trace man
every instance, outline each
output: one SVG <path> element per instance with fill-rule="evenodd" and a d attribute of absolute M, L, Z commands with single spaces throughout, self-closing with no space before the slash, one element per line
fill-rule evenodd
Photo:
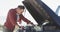
<path fill-rule="evenodd" d="M 30 23 L 33 24 L 32 22 L 31 22 L 22 15 L 22 13 L 23 13 L 25 8 L 23 8 L 25 7 L 21 5 L 17 7 L 17 8 L 9 10 L 6 21 L 4 25 L 4 31 L 2 32 L 13 32 L 13 31 L 15 27 L 16 26 L 20 26 L 17 24 L 17 20 L 20 24 L 22 19 L 24 21 L 28 24 Z"/>

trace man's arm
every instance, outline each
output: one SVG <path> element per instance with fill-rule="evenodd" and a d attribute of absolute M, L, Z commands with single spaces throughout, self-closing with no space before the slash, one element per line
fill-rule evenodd
<path fill-rule="evenodd" d="M 27 24 L 31 23 L 32 25 L 33 23 L 27 19 L 21 14 L 20 16 L 23 21 L 27 22 Z"/>

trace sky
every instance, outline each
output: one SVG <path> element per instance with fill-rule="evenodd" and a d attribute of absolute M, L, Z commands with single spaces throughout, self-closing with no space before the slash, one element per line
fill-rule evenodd
<path fill-rule="evenodd" d="M 6 21 L 6 17 L 9 10 L 9 9 L 14 8 L 15 8 L 19 5 L 23 5 L 22 2 L 24 0 L 0 0 L 0 24 L 4 25 L 5 21 Z M 41 0 L 46 4 L 55 12 L 58 7 L 60 4 L 59 5 L 60 1 L 60 0 L 56 1 L 58 0 L 52 0 L 54 1 L 50 0 Z M 24 11 L 23 15 L 28 19 L 35 24 L 37 24 L 33 17 L 31 16 L 27 9 L 24 9 L 27 11 Z M 25 23 L 24 21 L 22 25 L 26 24 L 25 25 L 27 24 Z M 59 15 L 60 17 L 60 12 Z"/>

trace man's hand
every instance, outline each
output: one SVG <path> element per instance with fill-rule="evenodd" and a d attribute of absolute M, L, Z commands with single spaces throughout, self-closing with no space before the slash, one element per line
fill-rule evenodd
<path fill-rule="evenodd" d="M 18 27 L 19 29 L 19 25 L 15 25 L 16 30 Z"/>
<path fill-rule="evenodd" d="M 15 25 L 15 28 L 13 32 L 15 32 L 19 29 L 19 25 Z"/>
<path fill-rule="evenodd" d="M 31 22 L 28 24 L 33 24 L 31 25 L 36 26 Z"/>

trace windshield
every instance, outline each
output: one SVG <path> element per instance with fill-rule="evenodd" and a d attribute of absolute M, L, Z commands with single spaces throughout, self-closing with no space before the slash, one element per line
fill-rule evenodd
<path fill-rule="evenodd" d="M 60 3 L 59 5 L 60 1 L 60 0 L 56 1 L 58 0 L 52 0 L 54 1 L 50 0 L 41 0 L 50 8 L 59 16 L 60 16 Z"/>

